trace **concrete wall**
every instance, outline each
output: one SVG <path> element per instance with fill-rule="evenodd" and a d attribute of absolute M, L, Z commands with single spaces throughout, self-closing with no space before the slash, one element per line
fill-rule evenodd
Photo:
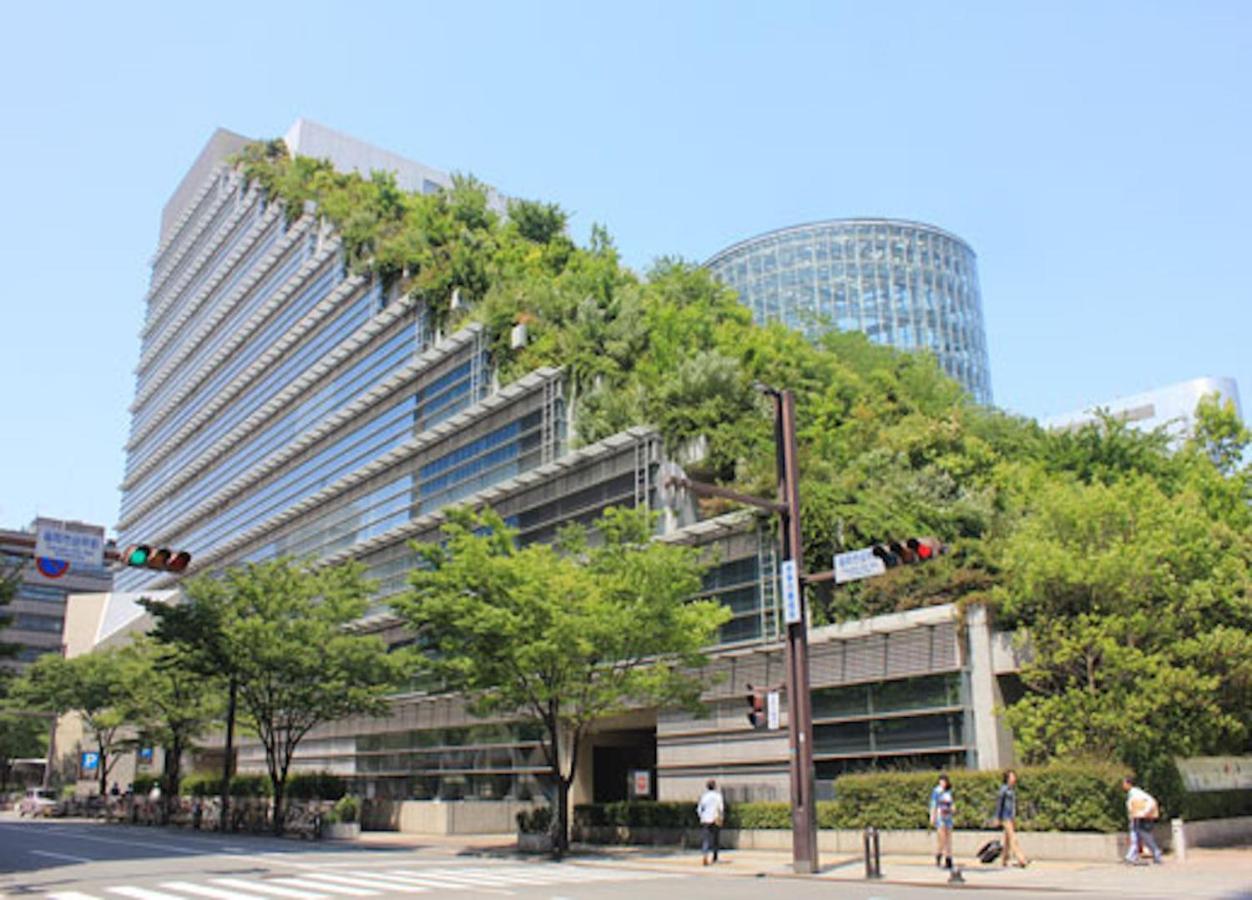
<path fill-rule="evenodd" d="M 1183 826 L 1186 845 L 1190 847 L 1221 847 L 1252 843 L 1252 817 L 1237 817 L 1233 818 L 1185 822 Z M 1170 829 L 1158 827 L 1158 831 L 1167 831 Z"/>
<path fill-rule="evenodd" d="M 450 835 L 455 834 L 504 834 L 517 832 L 516 817 L 518 812 L 532 809 L 536 803 L 509 800 L 491 801 L 375 801 L 368 802 L 363 821 L 365 828 L 372 830 L 392 830 L 410 834 Z"/>
<path fill-rule="evenodd" d="M 1127 835 L 1059 832 L 1027 832 L 1020 835 L 1023 848 L 1029 858 L 1092 861 L 1115 861 L 1126 852 Z M 574 838 L 591 843 L 623 843 L 699 847 L 701 838 L 699 830 L 649 829 L 633 829 L 608 826 L 577 829 Z M 721 845 L 728 848 L 789 851 L 791 847 L 791 831 L 780 830 L 724 830 L 721 834 Z M 928 856 L 934 853 L 935 837 L 933 832 L 918 830 L 880 831 L 880 852 L 885 855 L 913 855 Z M 821 853 L 863 854 L 863 834 L 860 830 L 840 829 L 823 829 L 818 832 L 818 846 Z M 1000 831 L 956 831 L 953 836 L 953 850 L 958 859 L 969 860 L 986 841 L 1003 838 Z M 1158 842 L 1165 848 L 1168 829 L 1158 829 Z"/>

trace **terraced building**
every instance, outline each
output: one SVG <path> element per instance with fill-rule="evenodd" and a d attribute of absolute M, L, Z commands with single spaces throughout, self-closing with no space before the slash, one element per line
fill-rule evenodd
<path fill-rule="evenodd" d="M 381 588 L 363 626 L 398 644 L 409 639 L 387 607 L 417 561 L 409 541 L 434 539 L 450 503 L 491 504 L 526 542 L 550 540 L 565 523 L 592 521 L 611 505 L 663 510 L 664 538 L 705 546 L 713 565 L 705 578 L 705 595 L 722 599 L 735 615 L 722 629 L 718 665 L 734 671 L 707 698 L 722 712 L 703 723 L 648 710 L 608 723 L 589 739 L 578 797 L 622 799 L 629 771 L 650 770 L 654 794 L 687 793 L 690 780 L 718 774 L 748 795 L 785 795 L 786 737 L 751 732 L 741 713 L 743 684 L 780 656 L 774 540 L 770 526 L 745 513 L 699 522 L 692 508 L 665 508 L 658 486 L 666 462 L 661 436 L 651 428 L 633 427 L 592 442 L 576 441 L 567 374 L 559 367 L 539 367 L 503 385 L 485 330 L 478 323 L 444 330 L 428 305 L 349 265 L 344 241 L 311 204 L 293 210 L 274 200 L 232 161 L 248 139 L 219 130 L 166 206 L 146 304 L 121 509 L 118 543 L 146 542 L 193 552 L 192 572 L 289 555 L 327 561 L 360 559 Z M 393 717 L 340 723 L 310 735 L 298 763 L 349 774 L 374 798 L 523 800 L 538 792 L 542 761 L 535 736 L 514 722 L 473 719 L 456 696 L 416 694 L 395 698 Z M 830 772 L 904 754 L 957 763 L 976 759 L 969 683 L 953 612 L 946 631 L 925 621 L 927 648 L 883 666 L 831 667 L 813 678 L 818 691 L 874 679 L 940 678 L 918 689 L 926 727 L 889 742 L 831 740 Z M 330 159 L 340 171 L 391 171 L 399 188 L 428 194 L 449 187 L 450 176 L 302 120 L 285 137 L 290 153 Z M 119 592 L 170 587 L 168 574 L 128 568 L 116 577 Z M 240 768 L 261 767 L 260 748 L 243 747 Z M 866 730 L 875 713 L 855 713 L 853 730 Z M 457 291 L 437 302 L 457 305 Z"/>

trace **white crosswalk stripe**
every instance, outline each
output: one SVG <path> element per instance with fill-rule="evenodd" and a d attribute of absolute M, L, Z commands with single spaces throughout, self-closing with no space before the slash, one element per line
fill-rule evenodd
<path fill-rule="evenodd" d="M 60 891 L 43 895 L 50 900 L 115 900 L 120 897 L 135 900 L 325 900 L 341 900 L 346 897 L 367 897 L 464 891 L 476 894 L 512 895 L 520 888 L 611 881 L 629 881 L 674 877 L 668 873 L 626 870 L 594 865 L 543 863 L 487 865 L 436 865 L 429 867 L 369 867 L 358 860 L 355 865 L 337 861 L 303 866 L 301 871 L 274 877 L 201 877 L 160 883 L 151 888 L 127 884 L 98 888 L 96 892 Z M 391 865 L 405 865 L 393 859 Z"/>
<path fill-rule="evenodd" d="M 138 900 L 185 900 L 185 898 L 163 892 L 150 890 L 142 888 L 129 886 L 105 887 L 104 892 L 134 898 Z"/>
<path fill-rule="evenodd" d="M 236 890 L 232 891 L 182 881 L 162 883 L 160 887 L 192 895 L 213 898 L 213 900 L 268 900 L 268 898 L 256 893 L 249 893 Z"/>
<path fill-rule="evenodd" d="M 418 874 L 414 873 L 406 873 L 401 870 L 387 870 L 385 876 L 389 880 L 397 880 L 407 883 L 417 884 L 443 891 L 453 891 L 474 890 L 472 885 L 441 878 L 427 873 Z M 380 874 L 375 877 L 384 877 Z"/>
<path fill-rule="evenodd" d="M 361 873 L 347 874 L 324 872 L 311 872 L 303 876 L 309 879 L 320 881 L 329 881 L 338 885 L 360 886 L 372 888 L 376 887 L 402 893 L 425 893 L 429 888 L 414 885 L 404 885 L 396 883 L 381 882 L 372 876 Z"/>
<path fill-rule="evenodd" d="M 281 887 L 266 883 L 255 882 L 232 878 L 221 878 L 212 880 L 213 884 L 234 888 L 238 890 L 255 891 L 263 894 L 296 900 L 326 900 L 328 894 L 303 891 Z"/>
<path fill-rule="evenodd" d="M 286 877 L 279 879 L 274 879 L 273 883 L 284 886 L 299 888 L 306 888 L 331 894 L 353 896 L 376 896 L 379 892 L 370 890 L 324 883 L 307 879 L 307 875 L 302 875 L 298 877 Z"/>

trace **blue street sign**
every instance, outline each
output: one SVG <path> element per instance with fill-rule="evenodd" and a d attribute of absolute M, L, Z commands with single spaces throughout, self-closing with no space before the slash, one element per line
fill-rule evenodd
<path fill-rule="evenodd" d="M 781 590 L 783 603 L 784 621 L 789 624 L 800 623 L 803 618 L 800 597 L 800 590 L 796 560 L 790 559 L 781 563 L 780 572 Z"/>
<path fill-rule="evenodd" d="M 100 759 L 100 754 L 96 752 L 92 752 L 88 751 L 81 754 L 81 769 L 85 772 L 97 769 Z"/>

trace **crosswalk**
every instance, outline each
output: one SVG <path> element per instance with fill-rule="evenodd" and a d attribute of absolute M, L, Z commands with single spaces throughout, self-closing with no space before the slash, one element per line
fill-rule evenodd
<path fill-rule="evenodd" d="M 521 865 L 497 865 L 384 868 L 309 868 L 290 874 L 243 877 L 214 877 L 180 878 L 143 885 L 119 884 L 82 891 L 58 891 L 45 894 L 47 900 L 199 900 L 336 900 L 352 897 L 382 897 L 429 893 L 464 892 L 466 896 L 515 893 L 516 888 L 666 878 L 668 874 L 573 864 L 540 863 Z"/>

